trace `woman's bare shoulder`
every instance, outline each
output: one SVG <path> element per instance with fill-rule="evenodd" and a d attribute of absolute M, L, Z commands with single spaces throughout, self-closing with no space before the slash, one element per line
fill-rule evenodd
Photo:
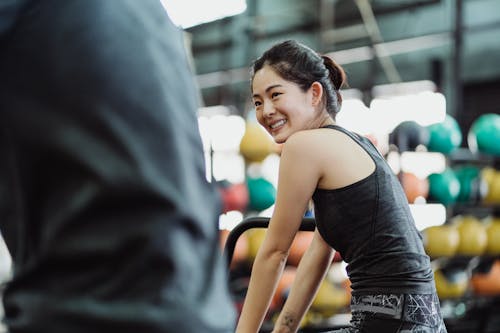
<path fill-rule="evenodd" d="M 342 138 L 337 131 L 330 131 L 323 129 L 311 129 L 297 132 L 291 135 L 283 145 L 282 152 L 282 157 L 290 159 L 305 161 L 306 160 L 312 162 L 318 160 L 318 159 L 323 160 L 325 155 L 336 154 L 335 152 L 338 148 Z"/>
<path fill-rule="evenodd" d="M 306 155 L 313 149 L 321 142 L 317 129 L 312 130 L 305 130 L 296 132 L 291 135 L 283 145 L 282 153 L 286 154 L 290 154 L 295 152 L 300 153 Z"/>

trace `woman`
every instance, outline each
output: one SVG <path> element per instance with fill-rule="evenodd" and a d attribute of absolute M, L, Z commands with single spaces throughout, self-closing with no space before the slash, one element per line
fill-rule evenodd
<path fill-rule="evenodd" d="M 351 310 L 352 314 L 351 326 L 337 332 L 447 332 L 440 314 L 429 257 L 425 254 L 420 236 L 413 221 L 405 195 L 396 177 L 383 158 L 368 140 L 336 125 L 335 117 L 340 109 L 342 100 L 339 90 L 345 83 L 345 74 L 342 68 L 333 61 L 294 41 L 287 41 L 271 47 L 253 65 L 252 92 L 258 121 L 272 136 L 277 143 L 283 143 L 280 164 L 276 204 L 265 239 L 254 262 L 248 291 L 237 328 L 238 333 L 259 331 L 275 289 L 285 265 L 290 247 L 311 197 L 314 203 L 317 229 L 312 242 L 298 266 L 294 284 L 272 332 L 296 332 L 300 322 L 310 305 L 337 249 L 348 264 L 347 268 L 352 290 Z"/>

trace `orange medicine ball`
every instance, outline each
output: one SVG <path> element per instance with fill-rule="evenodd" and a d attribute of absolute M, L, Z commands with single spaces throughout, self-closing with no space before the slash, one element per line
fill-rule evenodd
<path fill-rule="evenodd" d="M 417 197 L 427 198 L 429 190 L 429 183 L 427 179 L 421 179 L 414 174 L 407 172 L 403 172 L 400 176 L 400 181 L 407 197 L 409 203 L 414 203 Z"/>
<path fill-rule="evenodd" d="M 496 260 L 492 265 L 489 272 L 483 273 L 478 273 L 474 274 L 471 278 L 471 285 L 474 293 L 481 295 L 500 295 L 500 260 Z"/>
<path fill-rule="evenodd" d="M 295 266 L 297 266 L 305 252 L 311 243 L 313 238 L 314 233 L 306 231 L 298 231 L 294 239 L 290 248 L 288 259 L 288 264 Z"/>
<path fill-rule="evenodd" d="M 296 268 L 292 266 L 286 266 L 280 279 L 274 295 L 271 302 L 270 308 L 273 309 L 280 307 L 285 300 L 290 289 L 292 285 L 296 275 Z"/>

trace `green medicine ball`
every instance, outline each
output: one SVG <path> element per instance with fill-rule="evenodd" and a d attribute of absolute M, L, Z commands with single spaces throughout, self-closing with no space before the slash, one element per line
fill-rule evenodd
<path fill-rule="evenodd" d="M 249 177 L 247 180 L 247 183 L 249 195 L 249 201 L 248 210 L 255 211 L 261 211 L 266 209 L 270 207 L 275 203 L 276 195 L 276 190 L 273 184 L 264 178 L 260 177 L 254 178 Z"/>
<path fill-rule="evenodd" d="M 428 176 L 429 184 L 429 200 L 441 203 L 444 205 L 448 205 L 452 204 L 456 202 L 459 196 L 460 192 L 460 182 L 454 172 L 451 168 L 446 168 L 443 172 L 439 173 L 434 173 Z"/>
<path fill-rule="evenodd" d="M 429 136 L 429 140 L 427 146 L 428 150 L 434 152 L 440 152 L 444 154 L 448 154 L 454 151 L 462 142 L 462 133 L 460 128 L 456 120 L 451 116 L 447 114 L 442 122 L 434 124 L 428 126 Z"/>
<path fill-rule="evenodd" d="M 500 156 L 500 114 L 484 114 L 479 117 L 473 122 L 469 131 L 467 139 L 469 148 L 472 152 L 480 152 Z"/>
<path fill-rule="evenodd" d="M 454 168 L 455 174 L 460 183 L 460 192 L 456 202 L 463 202 L 472 203 L 476 204 L 482 200 L 486 194 L 487 190 L 487 185 L 481 177 L 481 170 L 478 166 L 472 165 L 463 165 Z"/>

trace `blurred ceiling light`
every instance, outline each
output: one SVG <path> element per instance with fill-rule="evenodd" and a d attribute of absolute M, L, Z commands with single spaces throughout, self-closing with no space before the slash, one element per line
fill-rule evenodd
<path fill-rule="evenodd" d="M 209 1 L 191 0 L 161 0 L 162 4 L 166 8 L 169 15 L 173 22 L 183 28 L 187 28 L 204 23 L 239 14 L 246 10 L 246 0 L 213 0 Z"/>
<path fill-rule="evenodd" d="M 385 57 L 439 47 L 445 46 L 451 44 L 452 39 L 449 33 L 436 33 L 438 34 L 433 34 L 388 42 L 377 43 L 372 46 L 364 46 L 348 49 L 330 52 L 327 55 L 335 59 L 338 64 L 346 64 L 365 61 L 373 59 L 376 53 L 381 57 Z"/>
<path fill-rule="evenodd" d="M 377 85 L 373 87 L 371 93 L 374 98 L 391 97 L 408 95 L 412 95 L 417 93 L 426 92 L 433 92 L 437 90 L 436 84 L 429 80 L 421 80 L 419 81 L 415 81 L 405 82 L 390 84 Z"/>
<path fill-rule="evenodd" d="M 202 89 L 217 86 L 225 85 L 237 82 L 249 81 L 250 77 L 250 73 L 249 68 L 245 67 L 243 68 L 231 69 L 223 71 L 214 72 L 203 74 L 197 75 L 198 86 Z"/>
<path fill-rule="evenodd" d="M 421 51 L 427 49 L 447 46 L 451 44 L 452 39 L 449 33 L 434 34 L 394 41 L 376 44 L 372 46 L 364 46 L 331 52 L 329 52 L 325 55 L 332 57 L 337 63 L 342 65 L 372 60 L 376 52 L 382 57 Z M 248 67 L 232 69 L 227 71 L 221 71 L 197 75 L 198 82 L 201 89 L 245 81 L 249 79 Z M 374 47 L 377 51 L 373 51 Z M 161 0 L 166 2 L 167 0 Z"/>

